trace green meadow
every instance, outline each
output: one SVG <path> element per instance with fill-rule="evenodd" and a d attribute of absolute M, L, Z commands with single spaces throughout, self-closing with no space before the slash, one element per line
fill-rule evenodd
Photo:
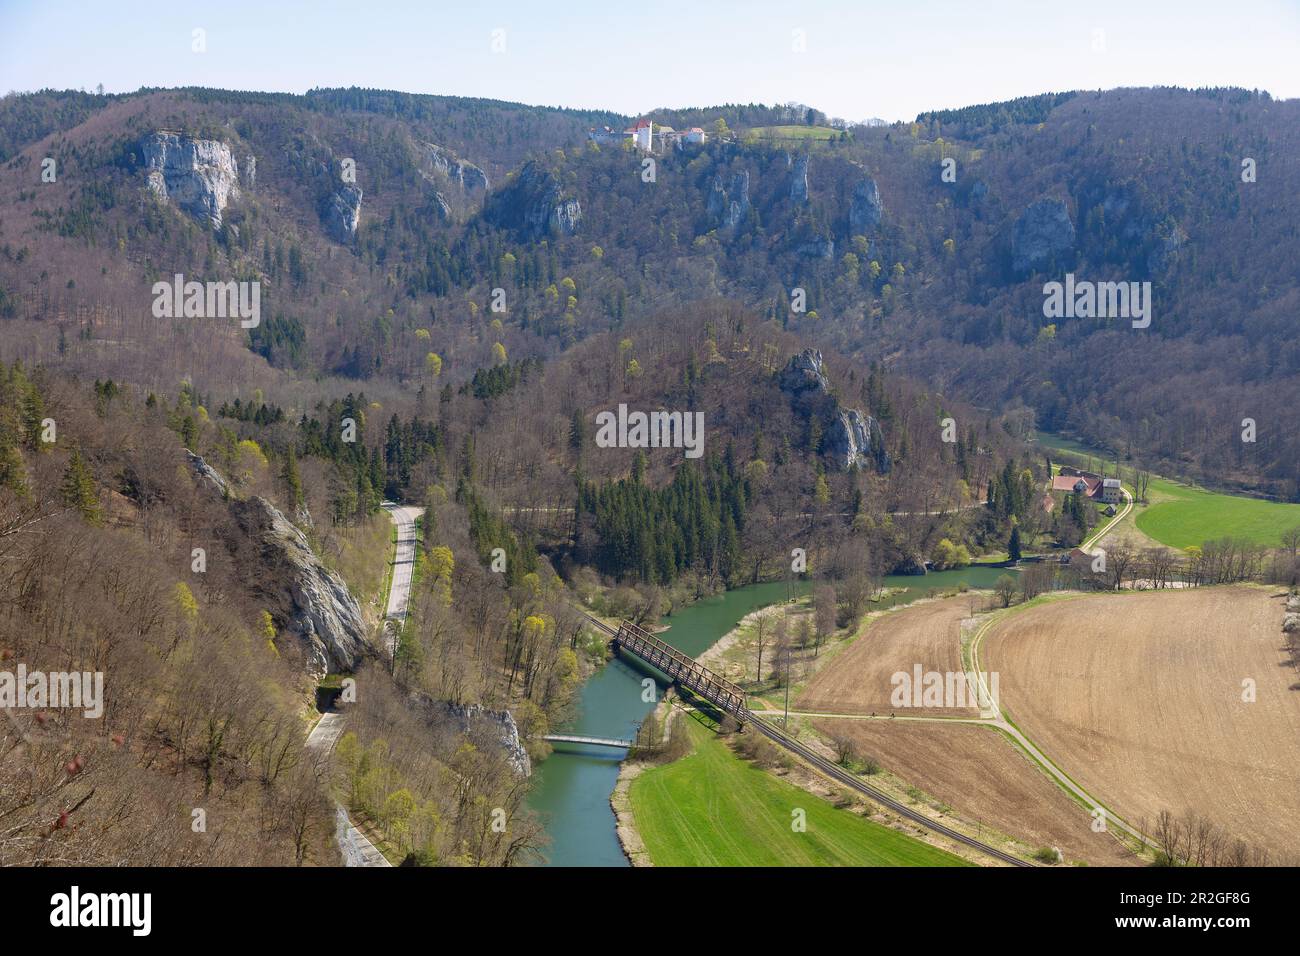
<path fill-rule="evenodd" d="M 830 127 L 798 125 L 783 125 L 779 126 L 755 127 L 749 131 L 762 139 L 795 139 L 828 140 L 841 135 L 841 131 Z"/>
<path fill-rule="evenodd" d="M 1136 505 L 1132 518 L 1137 529 L 1150 538 L 1167 546 L 1182 549 L 1223 537 L 1232 537 L 1267 546 L 1279 546 L 1284 531 L 1300 526 L 1300 505 L 1218 493 L 1153 475 L 1148 490 L 1148 505 Z M 1114 457 L 1064 437 L 1038 432 L 1038 443 L 1055 461 L 1064 460 L 1073 465 L 1106 470 L 1108 474 L 1114 471 Z M 1122 463 L 1123 478 L 1127 487 L 1132 488 L 1132 468 Z"/>
<path fill-rule="evenodd" d="M 1149 491 L 1150 505 L 1138 511 L 1135 521 L 1138 529 L 1160 543 L 1182 549 L 1214 539 L 1230 536 L 1269 546 L 1280 546 L 1282 532 L 1300 525 L 1300 504 L 1283 503 L 1227 495 L 1152 477 Z"/>
<path fill-rule="evenodd" d="M 677 720 L 673 732 L 689 734 L 694 751 L 677 761 L 649 769 L 632 781 L 630 799 L 637 828 L 655 866 L 959 866 L 968 864 L 957 857 L 850 812 L 783 781 L 736 755 L 693 713 Z M 797 808 L 806 812 L 806 831 L 797 833 L 792 827 Z"/>

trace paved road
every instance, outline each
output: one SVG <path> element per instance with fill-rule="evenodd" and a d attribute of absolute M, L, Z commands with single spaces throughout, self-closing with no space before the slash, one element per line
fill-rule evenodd
<path fill-rule="evenodd" d="M 353 825 L 343 807 L 336 804 L 336 840 L 347 866 L 391 867 L 391 864 L 366 836 Z M 335 710 L 324 714 L 309 734 L 306 743 L 306 748 L 318 762 L 318 767 L 328 766 L 329 757 L 344 729 L 343 715 Z"/>
<path fill-rule="evenodd" d="M 1081 549 L 1091 553 L 1091 549 L 1107 536 L 1133 508 L 1134 500 L 1131 494 L 1125 489 L 1121 489 L 1125 499 L 1125 506 L 1110 521 L 1096 532 L 1081 545 Z"/>
<path fill-rule="evenodd" d="M 396 638 L 407 615 L 415 557 L 416 539 L 415 519 L 423 512 L 423 508 L 399 505 L 385 500 L 383 506 L 397 526 L 397 541 L 385 620 L 394 624 L 385 628 L 386 649 L 390 658 L 395 651 Z M 364 834 L 352 824 L 343 805 L 336 805 L 336 840 L 347 866 L 388 867 L 392 865 Z M 321 766 L 325 765 L 344 730 L 344 717 L 340 712 L 331 711 L 324 714 L 307 737 L 306 747 Z"/>
<path fill-rule="evenodd" d="M 423 508 L 401 505 L 385 500 L 382 505 L 397 526 L 397 538 L 392 577 L 385 616 L 386 620 L 385 636 L 389 658 L 395 653 L 397 636 L 406 619 L 416 552 L 416 520 L 423 512 Z"/>

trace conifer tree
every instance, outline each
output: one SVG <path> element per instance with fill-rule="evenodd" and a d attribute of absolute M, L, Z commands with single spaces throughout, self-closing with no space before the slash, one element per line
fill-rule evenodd
<path fill-rule="evenodd" d="M 93 477 L 78 449 L 74 448 L 65 471 L 61 487 L 61 498 L 65 505 L 77 511 L 88 523 L 97 524 L 101 518 L 98 497 Z"/>
<path fill-rule="evenodd" d="M 288 450 L 280 476 L 281 485 L 286 500 L 291 510 L 295 510 L 302 506 L 304 496 L 295 451 L 292 445 Z"/>

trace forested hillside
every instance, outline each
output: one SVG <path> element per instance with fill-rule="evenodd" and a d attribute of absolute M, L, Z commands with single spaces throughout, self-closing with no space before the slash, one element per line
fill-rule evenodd
<path fill-rule="evenodd" d="M 0 658 L 101 672 L 115 690 L 105 719 L 23 714 L 0 728 L 0 863 L 333 863 L 334 797 L 411 863 L 525 863 L 541 845 L 539 822 L 524 807 L 527 758 L 546 755 L 545 733 L 572 715 L 576 688 L 607 652 L 585 634 L 579 607 L 650 623 L 676 604 L 742 584 L 811 575 L 835 583 L 846 618 L 860 614 L 885 577 L 1082 544 L 1102 512 L 1088 501 L 1043 497 L 1054 463 L 1028 440 L 1041 428 L 1113 449 L 1126 466 L 1300 500 L 1297 208 L 1300 106 L 1243 90 L 1066 92 L 919 116 L 914 123 L 831 127 L 815 108 L 749 104 L 655 110 L 655 147 L 588 139 L 589 128 L 626 129 L 637 117 L 355 88 L 286 95 L 183 88 L 113 96 L 51 91 L 0 98 Z M 1092 281 L 1151 283 L 1150 320 L 1047 316 L 1044 286 L 1070 274 Z M 385 627 L 390 535 L 384 500 L 423 507 L 409 617 Z M 317 698 L 356 678 L 334 776 L 324 781 L 304 744 Z M 629 440 L 628 412 L 680 423 L 644 441 Z M 704 142 L 665 140 L 663 127 L 703 129 Z M 210 310 L 226 283 L 243 314 Z"/>
<path fill-rule="evenodd" d="M 1153 89 L 1052 95 L 920 116 L 914 124 L 855 128 L 825 141 L 771 142 L 748 133 L 752 127 L 825 120 L 815 112 L 753 106 L 661 110 L 655 122 L 707 128 L 708 143 L 656 151 L 650 170 L 635 150 L 585 141 L 587 127 L 627 125 L 630 117 L 364 90 L 318 90 L 301 97 L 202 90 L 146 91 L 127 96 L 43 93 L 0 100 L 0 303 L 6 357 L 170 388 L 187 375 L 203 389 L 206 376 L 304 402 L 301 375 L 335 377 L 336 394 L 353 382 L 381 398 L 460 381 L 499 362 L 557 356 L 584 338 L 665 309 L 724 298 L 780 323 L 806 344 L 852 357 L 989 409 L 1025 408 L 1020 421 L 1135 450 L 1146 464 L 1294 499 L 1298 492 L 1294 416 L 1300 360 L 1288 320 L 1296 305 L 1297 105 L 1246 91 Z M 155 131 L 170 130 L 229 150 L 229 197 L 216 225 L 147 192 L 147 151 Z M 262 282 L 262 323 L 248 333 L 207 322 L 158 321 L 149 314 L 151 283 L 174 275 Z M 1048 319 L 1042 286 L 1069 271 L 1097 281 L 1152 282 L 1152 323 L 1142 330 L 1115 319 Z M 1258 422 L 1258 441 L 1240 441 L 1242 418 Z M 57 180 L 42 182 L 44 158 L 57 160 Z"/>

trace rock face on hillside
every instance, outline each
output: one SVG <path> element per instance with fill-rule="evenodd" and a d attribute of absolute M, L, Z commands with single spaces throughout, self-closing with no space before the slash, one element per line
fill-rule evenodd
<path fill-rule="evenodd" d="M 810 157 L 805 152 L 794 159 L 790 189 L 790 200 L 796 204 L 806 204 L 809 200 L 809 181 L 808 176 Z"/>
<path fill-rule="evenodd" d="M 186 453 L 188 462 L 198 478 L 213 490 L 224 498 L 228 493 L 227 484 L 223 477 L 200 456 L 186 449 Z"/>
<path fill-rule="evenodd" d="M 280 633 L 297 639 L 301 644 L 310 674 L 317 678 L 330 671 L 353 671 L 371 651 L 361 610 L 340 576 L 322 566 L 302 533 L 274 505 L 259 496 L 245 500 L 229 499 L 226 506 L 233 523 L 220 532 L 232 565 L 242 575 L 250 593 L 256 594 L 262 607 L 270 613 Z M 228 491 L 226 480 L 201 457 L 187 450 L 187 461 L 199 483 L 214 494 L 227 499 Z"/>
<path fill-rule="evenodd" d="M 1059 199 L 1040 199 L 1031 204 L 1012 227 L 1012 268 L 1020 276 L 1044 267 L 1055 261 L 1063 263 L 1072 256 L 1075 246 L 1076 232 L 1065 203 Z"/>
<path fill-rule="evenodd" d="M 796 250 L 802 257 L 818 259 L 829 260 L 834 258 L 835 248 L 834 240 L 826 236 L 815 236 L 799 244 Z"/>
<path fill-rule="evenodd" d="M 287 622 L 276 621 L 286 632 L 298 638 L 305 646 L 310 671 L 317 676 L 333 671 L 350 671 L 356 668 L 371 649 L 367 639 L 367 629 L 359 606 L 341 578 L 321 564 L 302 533 L 276 508 L 260 496 L 244 500 L 230 502 L 231 513 L 244 534 L 259 545 L 261 567 L 258 576 L 264 589 L 276 588 L 280 599 L 278 609 L 288 618 Z"/>
<path fill-rule="evenodd" d="M 1163 274 L 1171 269 L 1180 259 L 1182 247 L 1188 238 L 1186 232 L 1179 226 L 1175 225 L 1168 234 L 1155 240 L 1154 246 L 1148 255 L 1146 262 L 1148 273 L 1154 276 Z"/>
<path fill-rule="evenodd" d="M 799 411 L 827 423 L 823 448 L 841 471 L 871 467 L 883 475 L 892 468 L 892 462 L 886 450 L 883 433 L 877 420 L 859 410 L 842 408 L 834 398 L 826 375 L 823 357 L 819 350 L 808 348 L 791 358 L 778 377 L 779 387 L 793 398 Z"/>
<path fill-rule="evenodd" d="M 433 699 L 425 695 L 416 695 L 415 700 L 433 723 L 443 729 L 467 736 L 476 744 L 493 746 L 501 752 L 518 776 L 530 776 L 531 762 L 512 714 L 507 710 L 492 710 L 478 704 L 461 705 L 450 701 Z"/>
<path fill-rule="evenodd" d="M 729 187 L 724 189 L 720 178 L 714 178 L 706 205 L 706 211 L 711 221 L 716 226 L 732 230 L 736 229 L 747 217 L 752 207 L 749 194 L 750 178 L 748 171 L 740 171 L 732 176 Z"/>
<path fill-rule="evenodd" d="M 239 196 L 239 168 L 229 146 L 218 141 L 192 138 L 171 131 L 157 131 L 146 136 L 140 145 L 147 174 L 147 190 L 160 199 L 172 202 L 199 221 L 216 229 L 222 228 L 224 208 Z"/>
<path fill-rule="evenodd" d="M 449 203 L 443 194 L 439 192 L 434 192 L 431 202 L 431 207 L 434 211 L 437 218 L 441 221 L 449 221 L 452 217 L 452 210 Z"/>
<path fill-rule="evenodd" d="M 868 178 L 859 182 L 855 185 L 849 211 L 849 226 L 851 235 L 869 236 L 877 230 L 882 220 L 883 208 L 878 187 L 874 179 Z"/>
<path fill-rule="evenodd" d="M 779 375 L 779 385 L 782 390 L 801 398 L 806 395 L 825 396 L 830 395 L 830 386 L 825 373 L 823 357 L 820 350 L 807 348 L 792 357 Z"/>
<path fill-rule="evenodd" d="M 480 198 L 489 191 L 490 186 L 488 178 L 481 168 L 458 157 L 451 151 L 432 143 L 419 143 L 423 160 L 429 171 L 440 175 L 470 198 Z M 422 175 L 428 175 L 427 170 L 421 170 Z"/>
<path fill-rule="evenodd" d="M 1164 211 L 1153 209 L 1149 197 L 1132 185 L 1097 185 L 1081 191 L 1077 198 L 1078 208 L 1104 221 L 1107 241 L 1117 241 L 1114 251 L 1126 256 L 1135 273 L 1158 278 L 1179 263 L 1182 247 L 1189 237 L 1182 226 Z"/>
<path fill-rule="evenodd" d="M 346 184 L 326 200 L 322 214 L 322 219 L 328 234 L 335 241 L 346 244 L 353 240 L 358 230 L 363 192 L 361 188 L 353 184 Z"/>
<path fill-rule="evenodd" d="M 882 474 L 888 473 L 893 465 L 884 444 L 884 437 L 879 424 L 874 418 L 856 409 L 840 409 L 826 435 L 827 451 L 841 470 L 848 471 L 858 468 L 872 468 Z"/>
<path fill-rule="evenodd" d="M 567 194 L 557 179 L 536 161 L 527 163 L 514 180 L 491 197 L 485 209 L 485 218 L 495 225 L 514 230 L 524 238 L 534 240 L 576 234 L 582 218 L 581 205 L 577 199 Z"/>

